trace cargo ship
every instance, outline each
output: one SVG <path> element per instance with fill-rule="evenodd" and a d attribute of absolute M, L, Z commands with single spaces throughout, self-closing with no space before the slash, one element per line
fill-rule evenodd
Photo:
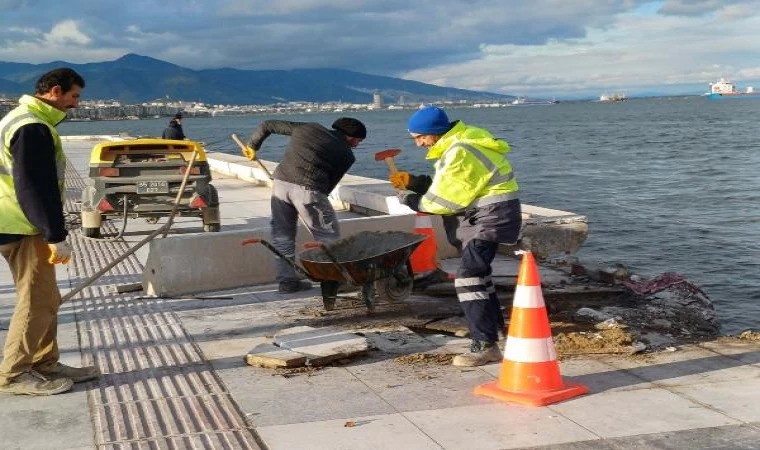
<path fill-rule="evenodd" d="M 710 83 L 710 91 L 703 95 L 710 99 L 744 98 L 760 98 L 760 92 L 755 92 L 752 86 L 748 86 L 744 92 L 737 90 L 736 85 L 725 79 L 721 78 L 718 82 Z"/>

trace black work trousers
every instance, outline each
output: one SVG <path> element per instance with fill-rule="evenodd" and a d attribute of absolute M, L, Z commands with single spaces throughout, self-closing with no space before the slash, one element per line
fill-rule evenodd
<path fill-rule="evenodd" d="M 484 342 L 498 342 L 498 333 L 500 329 L 504 332 L 505 324 L 504 319 L 491 276 L 492 272 L 491 264 L 495 257 L 499 243 L 477 239 L 472 239 L 466 243 L 462 251 L 462 261 L 456 275 L 455 284 L 457 295 L 469 325 L 469 329 L 472 339 Z"/>

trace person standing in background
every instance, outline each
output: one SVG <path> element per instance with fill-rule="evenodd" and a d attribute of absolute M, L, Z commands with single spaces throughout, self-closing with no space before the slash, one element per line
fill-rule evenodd
<path fill-rule="evenodd" d="M 462 247 L 462 260 L 455 279 L 456 292 L 468 323 L 472 341 L 470 352 L 454 357 L 453 364 L 457 366 L 478 366 L 502 360 L 502 354 L 497 345 L 499 330 L 504 331 L 505 323 L 492 279 L 492 263 L 500 243 L 516 244 L 521 227 L 521 206 L 518 197 L 518 185 L 511 166 L 505 155 L 511 150 L 507 143 L 494 137 L 487 130 L 470 126 L 460 121 L 450 122 L 444 110 L 430 105 L 418 111 L 409 118 L 408 129 L 417 146 L 428 149 L 426 158 L 436 160 L 434 177 L 400 172 L 390 175 L 390 181 L 399 191 L 399 201 L 416 211 L 447 216 L 460 222 L 455 234 Z"/>
<path fill-rule="evenodd" d="M 162 139 L 183 140 L 186 138 L 183 129 L 181 122 L 182 122 L 182 113 L 177 113 L 173 119 L 171 119 L 168 125 L 165 129 L 162 134 Z"/>
<path fill-rule="evenodd" d="M 0 393 L 36 395 L 54 395 L 70 390 L 75 382 L 86 381 L 100 376 L 95 367 L 73 368 L 60 363 L 57 342 L 57 315 L 61 301 L 54 264 L 69 264 L 72 251 L 67 242 L 63 208 L 66 160 L 56 126 L 66 118 L 66 110 L 77 107 L 86 81 L 71 68 L 59 68 L 46 73 L 37 80 L 34 96 L 25 95 L 20 98 L 18 107 L 8 113 L 0 122 L 0 252 L 8 263 L 13 276 L 17 300 L 4 346 L 4 358 L 0 366 Z"/>

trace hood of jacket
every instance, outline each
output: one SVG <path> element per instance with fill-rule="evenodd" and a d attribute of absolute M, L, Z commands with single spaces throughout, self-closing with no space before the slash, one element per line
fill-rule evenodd
<path fill-rule="evenodd" d="M 504 155 L 510 151 L 510 147 L 505 141 L 496 138 L 488 131 L 484 129 L 470 126 L 461 121 L 456 121 L 454 126 L 433 145 L 427 152 L 426 159 L 439 159 L 443 153 L 454 144 L 464 144 L 471 145 L 486 150 L 490 150 Z"/>

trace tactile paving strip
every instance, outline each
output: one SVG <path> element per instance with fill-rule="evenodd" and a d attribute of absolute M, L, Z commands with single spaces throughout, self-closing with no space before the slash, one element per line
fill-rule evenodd
<path fill-rule="evenodd" d="M 264 446 L 227 391 L 183 328 L 176 314 L 164 308 L 161 300 L 114 293 L 109 285 L 141 282 L 143 268 L 136 256 L 131 255 L 74 298 L 72 302 L 85 364 L 97 365 L 104 376 L 91 384 L 88 392 L 96 443 L 99 449 L 259 449 Z M 74 255 L 69 272 L 75 286 L 130 249 L 122 239 L 110 241 L 89 239 L 74 231 L 69 233 Z M 66 211 L 78 214 L 80 193 L 86 184 L 69 163 L 66 173 Z M 104 222 L 104 233 L 115 235 L 118 231 L 112 223 Z"/>

